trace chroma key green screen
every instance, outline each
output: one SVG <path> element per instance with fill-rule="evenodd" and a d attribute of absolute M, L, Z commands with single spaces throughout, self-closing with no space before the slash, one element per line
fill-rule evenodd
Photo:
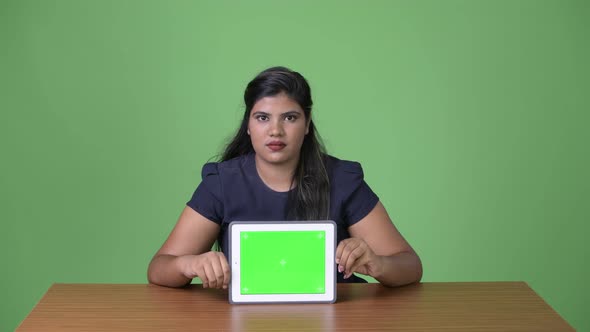
<path fill-rule="evenodd" d="M 325 231 L 249 231 L 240 233 L 240 261 L 241 295 L 272 294 L 318 294 L 325 293 Z"/>

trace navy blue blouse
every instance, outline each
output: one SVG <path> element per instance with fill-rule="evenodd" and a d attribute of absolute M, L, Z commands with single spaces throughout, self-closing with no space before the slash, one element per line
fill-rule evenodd
<path fill-rule="evenodd" d="M 277 192 L 268 187 L 259 176 L 256 168 L 254 154 L 249 154 L 219 163 L 208 163 L 203 166 L 202 173 L 202 181 L 195 191 L 187 205 L 206 218 L 220 225 L 221 228 L 218 241 L 223 252 L 228 255 L 227 229 L 231 221 L 276 221 L 287 220 L 286 208 L 288 192 Z M 341 160 L 330 156 L 326 165 L 330 182 L 330 218 L 337 224 L 337 242 L 350 237 L 348 228 L 366 216 L 376 205 L 379 200 L 377 196 L 364 181 L 362 168 L 359 163 Z M 338 282 L 361 282 L 365 280 L 353 276 L 345 280 L 340 272 L 338 275 Z"/>

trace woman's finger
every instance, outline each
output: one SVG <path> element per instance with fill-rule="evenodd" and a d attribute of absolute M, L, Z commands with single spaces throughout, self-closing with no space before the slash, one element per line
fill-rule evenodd
<path fill-rule="evenodd" d="M 210 261 L 208 259 L 204 266 L 205 274 L 208 280 L 208 282 L 207 287 L 214 288 L 216 288 L 217 285 L 216 280 L 215 273 L 212 266 Z M 205 284 L 202 285 L 205 287 Z"/>
<path fill-rule="evenodd" d="M 342 253 L 340 257 L 340 261 L 338 267 L 338 271 L 340 272 L 344 272 L 346 267 L 349 263 L 347 262 L 351 259 L 350 255 L 359 245 L 360 244 L 356 241 L 346 241 L 342 250 Z"/>
<path fill-rule="evenodd" d="M 231 274 L 229 265 L 227 260 L 224 254 L 222 252 L 219 256 L 220 261 L 223 274 L 223 281 L 222 287 L 223 289 L 227 289 L 229 284 L 230 278 L 230 274 Z"/>
<path fill-rule="evenodd" d="M 222 268 L 221 263 L 218 257 L 214 257 L 217 259 L 212 259 L 212 269 L 215 276 L 216 284 L 215 288 L 221 288 L 223 285 L 223 281 L 224 277 Z"/>
<path fill-rule="evenodd" d="M 346 245 L 348 239 L 341 241 L 338 245 L 336 249 L 335 260 L 336 264 L 339 264 L 341 259 L 341 257 L 343 250 Z"/>
<path fill-rule="evenodd" d="M 348 277 L 355 271 L 351 268 L 355 265 L 361 265 L 365 263 L 363 260 L 364 253 L 366 252 L 366 247 L 359 244 L 355 249 L 350 252 L 349 257 L 347 260 L 346 265 L 344 265 L 345 277 Z"/>

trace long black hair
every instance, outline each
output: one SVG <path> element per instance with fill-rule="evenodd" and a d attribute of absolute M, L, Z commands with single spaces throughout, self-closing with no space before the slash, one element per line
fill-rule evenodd
<path fill-rule="evenodd" d="M 236 134 L 226 147 L 220 161 L 226 161 L 233 158 L 255 152 L 247 131 L 248 123 L 251 111 L 256 102 L 265 97 L 275 96 L 284 93 L 303 109 L 306 121 L 309 120 L 309 131 L 305 137 L 301 148 L 299 160 L 294 173 L 291 187 L 294 189 L 289 192 L 286 215 L 289 220 L 322 220 L 329 219 L 330 188 L 329 179 L 326 169 L 327 155 L 325 148 L 311 118 L 312 104 L 311 90 L 307 81 L 301 74 L 284 67 L 272 67 L 263 71 L 254 78 L 247 86 L 244 94 L 245 110 L 241 124 Z"/>

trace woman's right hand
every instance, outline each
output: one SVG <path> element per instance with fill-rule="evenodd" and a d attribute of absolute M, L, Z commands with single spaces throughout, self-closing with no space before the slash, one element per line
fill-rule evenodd
<path fill-rule="evenodd" d="M 148 268 L 148 281 L 153 284 L 170 287 L 183 287 L 190 283 L 195 276 L 201 278 L 204 288 L 228 288 L 230 277 L 230 271 L 227 259 L 222 252 L 210 251 L 220 232 L 220 225 L 207 219 L 187 205 L 183 211 L 177 223 L 165 242 L 152 259 Z"/>
<path fill-rule="evenodd" d="M 180 270 L 186 278 L 192 279 L 192 278 L 197 277 L 201 279 L 203 288 L 208 288 L 227 289 L 230 279 L 230 270 L 228 262 L 225 256 L 222 252 L 210 251 L 199 255 L 187 255 L 179 257 Z"/>

